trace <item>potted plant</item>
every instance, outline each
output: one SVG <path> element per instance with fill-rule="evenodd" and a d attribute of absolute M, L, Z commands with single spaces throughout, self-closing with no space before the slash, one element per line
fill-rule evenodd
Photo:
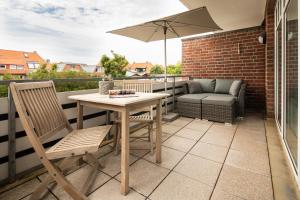
<path fill-rule="evenodd" d="M 104 76 L 100 82 L 99 80 L 99 93 L 102 95 L 107 95 L 109 94 L 109 90 L 113 90 L 114 86 L 114 82 L 112 78 L 110 77 L 112 76 Z"/>

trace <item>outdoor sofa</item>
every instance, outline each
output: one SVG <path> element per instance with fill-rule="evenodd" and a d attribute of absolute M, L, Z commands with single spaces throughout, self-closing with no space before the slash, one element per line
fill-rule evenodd
<path fill-rule="evenodd" d="M 246 84 L 241 81 L 243 80 L 225 79 L 194 79 L 187 82 L 187 94 L 181 96 L 177 98 L 177 105 L 178 111 L 181 116 L 203 119 L 228 123 L 233 123 L 234 119 L 238 116 L 244 116 L 245 104 L 245 92 Z"/>

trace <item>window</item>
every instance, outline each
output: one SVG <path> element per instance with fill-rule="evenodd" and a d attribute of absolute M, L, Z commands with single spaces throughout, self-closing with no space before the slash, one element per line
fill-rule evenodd
<path fill-rule="evenodd" d="M 15 70 L 16 69 L 16 65 L 10 65 L 10 69 Z"/>
<path fill-rule="evenodd" d="M 24 53 L 24 57 L 26 58 L 30 57 L 28 55 L 28 53 Z"/>
<path fill-rule="evenodd" d="M 5 70 L 6 68 L 6 66 L 4 65 L 0 65 L 0 70 Z"/>
<path fill-rule="evenodd" d="M 29 69 L 35 69 L 39 68 L 39 64 L 34 62 L 29 62 L 28 65 Z"/>
<path fill-rule="evenodd" d="M 22 65 L 18 65 L 16 69 L 19 70 L 23 70 L 24 68 L 24 66 Z"/>

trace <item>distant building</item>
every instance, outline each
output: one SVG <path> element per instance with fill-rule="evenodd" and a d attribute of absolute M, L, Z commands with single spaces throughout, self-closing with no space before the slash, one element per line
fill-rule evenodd
<path fill-rule="evenodd" d="M 127 71 L 127 76 L 148 76 L 146 75 L 150 74 L 151 68 L 153 67 L 152 63 L 148 62 L 143 63 L 139 63 L 133 62 L 134 63 L 130 64 L 126 67 Z"/>
<path fill-rule="evenodd" d="M 0 78 L 4 76 L 3 75 L 7 73 L 13 75 L 18 76 L 21 78 L 23 78 L 32 71 L 36 69 L 42 64 L 46 63 L 38 54 L 36 51 L 32 52 L 17 51 L 9 50 L 4 50 L 0 49 Z"/>
<path fill-rule="evenodd" d="M 68 71 L 75 71 L 80 72 L 80 71 L 93 74 L 100 75 L 104 73 L 104 71 L 103 67 L 96 65 L 90 65 L 79 63 L 61 62 L 59 63 L 57 63 L 57 72 Z"/>

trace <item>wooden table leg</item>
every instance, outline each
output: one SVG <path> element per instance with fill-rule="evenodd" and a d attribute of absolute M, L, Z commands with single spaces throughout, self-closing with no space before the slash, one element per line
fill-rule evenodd
<path fill-rule="evenodd" d="M 162 100 L 161 99 L 157 105 L 156 103 L 156 163 L 161 163 L 161 140 L 162 124 L 162 107 L 161 109 L 162 104 Z"/>
<path fill-rule="evenodd" d="M 126 195 L 129 191 L 129 113 L 127 109 L 125 109 L 125 110 L 121 112 L 121 155 L 121 194 Z"/>
<path fill-rule="evenodd" d="M 83 127 L 83 105 L 80 105 L 80 101 L 77 101 L 77 129 L 82 129 Z"/>

